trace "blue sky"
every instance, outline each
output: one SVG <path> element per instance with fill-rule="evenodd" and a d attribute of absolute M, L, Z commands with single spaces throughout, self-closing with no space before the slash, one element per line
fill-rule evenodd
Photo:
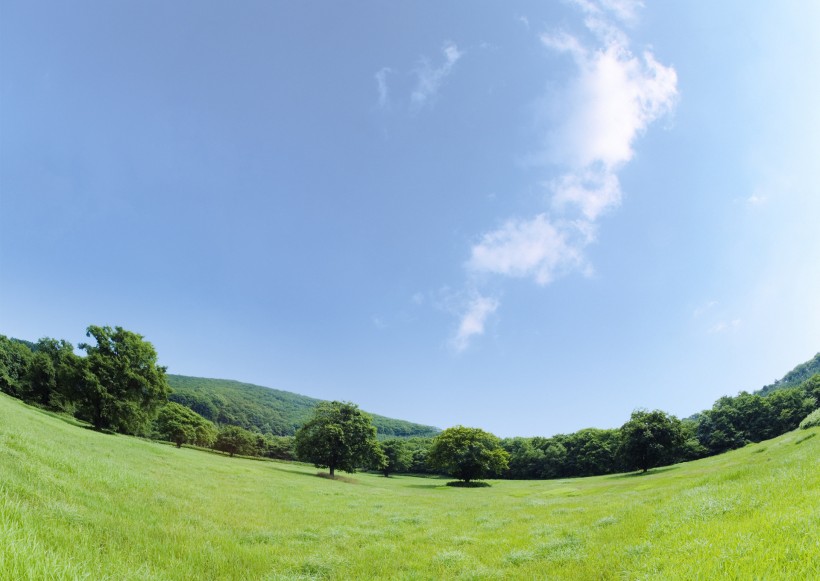
<path fill-rule="evenodd" d="M 88 324 L 119 325 L 145 335 L 171 373 L 242 380 L 325 399 L 349 400 L 372 412 L 444 427 L 460 424 L 484 428 L 502 436 L 566 433 L 585 427 L 618 427 L 638 406 L 688 416 L 724 395 L 759 388 L 820 351 L 820 149 L 819 4 L 807 2 L 631 2 L 624 0 L 495 3 L 277 2 L 49 2 L 0 0 L 0 333 L 30 340 L 49 335 L 79 343 Z"/>

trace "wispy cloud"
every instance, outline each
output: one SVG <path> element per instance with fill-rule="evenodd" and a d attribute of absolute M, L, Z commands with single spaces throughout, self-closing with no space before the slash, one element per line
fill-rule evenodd
<path fill-rule="evenodd" d="M 454 42 L 446 42 L 442 49 L 444 61 L 439 67 L 433 67 L 425 58 L 416 70 L 417 82 L 411 94 L 411 101 L 414 106 L 420 108 L 431 102 L 435 99 L 443 82 L 451 73 L 455 65 L 463 55 Z"/>
<path fill-rule="evenodd" d="M 378 106 L 383 109 L 388 107 L 389 103 L 389 91 L 387 81 L 387 75 L 393 71 L 388 67 L 382 67 L 374 76 L 377 84 L 378 98 Z"/>
<path fill-rule="evenodd" d="M 699 318 L 719 305 L 717 301 L 713 300 L 709 300 L 709 301 L 695 308 L 693 312 L 693 317 Z"/>
<path fill-rule="evenodd" d="M 465 312 L 462 315 L 460 324 L 457 332 L 452 341 L 452 345 L 455 350 L 460 352 L 465 350 L 468 346 L 470 341 L 473 337 L 484 333 L 485 325 L 487 318 L 496 311 L 499 303 L 496 299 L 489 297 L 479 295 L 472 298 L 467 305 Z"/>
<path fill-rule="evenodd" d="M 742 323 L 741 319 L 735 319 L 728 321 L 721 321 L 709 328 L 708 333 L 711 334 L 718 334 L 723 333 L 737 329 Z"/>
<path fill-rule="evenodd" d="M 478 244 L 473 245 L 467 267 L 473 272 L 498 274 L 514 277 L 533 277 L 538 284 L 545 285 L 552 281 L 558 273 L 583 266 L 583 257 L 580 249 L 585 243 L 581 238 L 588 240 L 593 235 L 580 223 L 551 223 L 545 214 L 540 214 L 529 220 L 510 220 L 500 228 L 484 235 Z"/>
<path fill-rule="evenodd" d="M 546 151 L 532 157 L 544 167 L 559 167 L 558 177 L 547 181 L 550 213 L 542 212 L 532 218 L 508 220 L 498 228 L 482 235 L 472 247 L 466 266 L 469 272 L 531 278 L 539 285 L 549 284 L 559 276 L 572 271 L 591 272 L 591 267 L 584 255 L 585 248 L 596 240 L 597 223 L 603 213 L 621 205 L 622 193 L 617 172 L 634 157 L 634 142 L 652 122 L 673 110 L 677 100 L 677 75 L 673 68 L 661 64 L 648 49 L 638 57 L 630 51 L 628 37 L 618 24 L 633 21 L 642 3 L 628 0 L 574 0 L 585 16 L 584 23 L 594 40 L 590 42 L 562 31 L 543 34 L 540 39 L 545 48 L 570 55 L 577 70 L 559 100 L 560 119 L 546 134 Z M 456 337 L 464 346 L 474 334 L 464 334 L 462 330 L 472 311 L 467 309 Z M 484 313 L 481 322 L 499 307 L 496 301 L 492 310 Z"/>

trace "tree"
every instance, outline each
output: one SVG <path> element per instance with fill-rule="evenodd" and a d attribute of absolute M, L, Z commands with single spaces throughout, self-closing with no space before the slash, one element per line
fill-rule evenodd
<path fill-rule="evenodd" d="M 359 467 L 370 465 L 380 453 L 376 436 L 376 430 L 369 415 L 360 410 L 354 403 L 332 401 L 320 403 L 315 409 L 311 418 L 295 433 L 295 448 L 297 456 L 300 460 L 310 462 L 321 468 L 328 467 L 332 479 L 337 468 L 352 473 Z"/>
<path fill-rule="evenodd" d="M 442 470 L 456 478 L 468 483 L 472 480 L 498 474 L 507 469 L 510 455 L 501 447 L 500 440 L 495 436 L 478 428 L 472 428 L 457 426 L 445 430 L 435 438 L 426 461 L 433 467 Z"/>
<path fill-rule="evenodd" d="M 157 365 L 157 355 L 152 344 L 143 340 L 142 335 L 120 328 L 92 326 L 88 326 L 86 336 L 96 339 L 96 345 L 82 343 L 79 347 L 87 352 L 80 384 L 80 407 L 78 415 L 92 423 L 96 430 L 109 429 L 124 433 L 137 434 L 145 431 L 160 405 L 167 401 L 169 390 L 165 375 L 166 368 Z"/>
<path fill-rule="evenodd" d="M 253 433 L 239 426 L 229 425 L 221 428 L 215 440 L 214 447 L 217 450 L 228 453 L 231 458 L 236 454 L 242 454 L 247 453 L 253 449 L 256 439 Z"/>
<path fill-rule="evenodd" d="M 683 429 L 680 420 L 659 410 L 650 412 L 645 410 L 637 410 L 632 413 L 630 420 L 620 428 L 621 440 L 619 452 L 623 462 L 628 469 L 639 469 L 645 472 L 650 468 L 670 463 L 676 460 L 684 441 Z"/>
<path fill-rule="evenodd" d="M 10 339 L 0 334 L 0 391 L 17 398 L 24 398 L 28 390 L 27 376 L 33 355 L 29 347 L 18 341 Z"/>
<path fill-rule="evenodd" d="M 45 337 L 41 339 L 35 344 L 28 375 L 30 394 L 30 399 L 45 406 L 74 412 L 74 401 L 77 397 L 76 387 L 78 380 L 78 373 L 84 362 L 74 352 L 74 348 L 70 342 Z"/>
<path fill-rule="evenodd" d="M 508 479 L 536 479 L 541 477 L 545 462 L 545 455 L 543 450 L 535 446 L 532 438 L 515 437 L 502 440 L 501 445 L 510 454 L 509 463 L 509 468 L 505 475 Z"/>
<path fill-rule="evenodd" d="M 162 437 L 176 444 L 178 448 L 183 444 L 197 443 L 207 445 L 214 439 L 208 437 L 210 432 L 216 432 L 212 423 L 190 409 L 174 402 L 168 402 L 159 412 L 156 422 L 156 431 Z"/>
<path fill-rule="evenodd" d="M 391 473 L 400 472 L 406 472 L 410 467 L 413 460 L 413 455 L 411 449 L 406 445 L 405 441 L 398 439 L 388 439 L 379 443 L 380 448 L 383 455 L 383 461 L 376 466 L 387 478 Z"/>

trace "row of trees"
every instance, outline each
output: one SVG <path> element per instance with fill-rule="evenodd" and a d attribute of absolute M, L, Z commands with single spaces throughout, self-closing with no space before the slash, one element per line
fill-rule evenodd
<path fill-rule="evenodd" d="M 169 390 L 164 368 L 158 365 L 155 349 L 139 335 L 120 328 L 89 326 L 86 333 L 96 344 L 82 343 L 78 347 L 86 352 L 85 358 L 76 354 L 70 342 L 46 338 L 32 344 L 0 336 L 0 390 L 31 403 L 68 412 L 91 423 L 95 429 L 156 437 L 173 442 L 213 448 L 228 453 L 284 459 L 300 459 L 329 469 L 332 476 L 337 469 L 348 471 L 364 468 L 380 470 L 385 476 L 397 472 L 449 474 L 465 482 L 492 476 L 519 479 L 536 479 L 593 475 L 643 469 L 716 454 L 791 431 L 820 403 L 820 373 L 797 386 L 764 393 L 746 393 L 719 399 L 712 408 L 682 421 L 662 411 L 637 410 L 620 429 L 587 429 L 548 438 L 512 438 L 501 440 L 480 429 L 455 426 L 432 438 L 389 439 L 378 442 L 372 418 L 351 403 L 321 402 L 294 436 L 273 436 L 233 425 L 218 426 L 183 404 L 167 401 Z"/>
<path fill-rule="evenodd" d="M 619 429 L 586 429 L 567 435 L 562 434 L 549 438 L 512 438 L 503 440 L 502 445 L 510 455 L 510 466 L 504 477 L 516 479 L 534 479 L 585 476 L 613 473 L 691 460 L 714 455 L 777 436 L 795 429 L 820 404 L 820 374 L 816 374 L 799 385 L 762 394 L 741 393 L 736 396 L 722 397 L 709 409 L 683 421 L 657 410 L 652 412 L 639 410 Z"/>
<path fill-rule="evenodd" d="M 360 468 L 378 469 L 387 477 L 390 473 L 409 471 L 414 460 L 413 449 L 405 440 L 391 439 L 379 442 L 370 416 L 358 409 L 355 404 L 335 401 L 322 403 L 317 406 L 311 419 L 298 430 L 295 437 L 295 449 L 297 457 L 301 460 L 313 463 L 318 467 L 329 469 L 330 476 L 334 478 L 336 469 L 352 472 Z M 429 445 L 424 452 L 426 464 L 429 470 L 450 474 L 460 480 L 468 483 L 476 479 L 500 474 L 507 468 L 508 454 L 501 446 L 498 438 L 480 429 L 459 426 L 446 430 L 429 441 Z"/>
<path fill-rule="evenodd" d="M 78 348 L 85 351 L 85 358 L 76 354 L 72 345 L 68 341 L 45 338 L 33 344 L 12 340 L 0 335 L 0 391 L 34 404 L 71 413 L 88 422 L 96 429 L 132 434 L 143 434 L 149 431 L 159 408 L 166 402 L 169 390 L 165 376 L 165 368 L 157 364 L 157 355 L 152 345 L 140 335 L 117 327 L 88 326 L 86 334 L 95 343 L 81 343 Z"/>
<path fill-rule="evenodd" d="M 379 469 L 386 476 L 394 472 L 445 473 L 465 482 L 492 476 L 516 479 L 538 479 L 596 475 L 635 470 L 647 471 L 651 468 L 712 455 L 791 431 L 818 406 L 820 399 L 820 373 L 798 386 L 772 392 L 767 395 L 745 393 L 719 399 L 712 408 L 692 418 L 681 420 L 660 410 L 636 410 L 620 429 L 587 429 L 568 435 L 558 435 L 551 438 L 511 438 L 502 440 L 480 429 L 458 426 L 446 430 L 434 438 L 392 439 L 378 442 L 368 416 L 353 405 L 336 402 L 320 405 L 312 419 L 296 433 L 296 458 L 330 469 L 331 476 L 338 469 L 352 471 L 358 468 Z"/>

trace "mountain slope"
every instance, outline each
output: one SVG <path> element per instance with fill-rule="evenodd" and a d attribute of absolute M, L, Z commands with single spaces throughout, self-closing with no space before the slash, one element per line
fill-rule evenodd
<path fill-rule="evenodd" d="M 192 409 L 204 417 L 217 423 L 238 425 L 248 429 L 257 428 L 262 432 L 277 435 L 292 435 L 309 417 L 313 409 L 321 400 L 289 392 L 231 380 L 203 378 L 169 374 L 168 381 L 172 391 L 169 399 Z M 421 436 L 431 436 L 439 433 L 437 428 L 371 414 L 379 435 L 400 437 Z"/>
<path fill-rule="evenodd" d="M 756 392 L 761 395 L 765 395 L 774 391 L 798 385 L 810 378 L 814 375 L 820 373 L 820 353 L 817 353 L 812 359 L 795 367 L 782 378 L 769 385 L 765 386 Z"/>

